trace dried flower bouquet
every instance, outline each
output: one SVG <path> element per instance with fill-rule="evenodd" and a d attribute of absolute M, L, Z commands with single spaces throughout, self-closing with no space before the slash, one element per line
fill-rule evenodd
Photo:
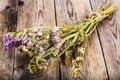
<path fill-rule="evenodd" d="M 76 76 L 79 74 L 83 59 L 85 55 L 85 44 L 87 39 L 92 33 L 95 29 L 100 21 L 101 21 L 117 10 L 117 6 L 116 8 L 115 4 L 111 4 L 108 2 L 96 12 L 94 12 L 90 15 L 89 15 L 88 19 L 84 19 L 83 23 L 74 25 L 72 26 L 43 26 L 31 28 L 26 29 L 15 32 L 10 32 L 4 35 L 3 40 L 3 47 L 6 49 L 8 49 L 12 47 L 17 47 L 18 53 L 24 53 L 30 57 L 32 59 L 29 61 L 28 68 L 31 71 L 29 72 L 34 72 L 40 69 L 51 69 L 55 66 L 57 61 L 61 61 L 60 58 L 64 53 L 65 57 L 64 63 L 67 65 L 72 64 L 72 69 L 71 69 L 74 76 Z M 71 54 L 75 54 L 73 50 L 73 49 L 76 45 L 77 46 L 76 51 L 77 52 L 81 55 L 78 56 L 73 58 Z M 49 27 L 49 31 L 48 29 Z M 47 31 L 44 31 L 45 30 Z"/>

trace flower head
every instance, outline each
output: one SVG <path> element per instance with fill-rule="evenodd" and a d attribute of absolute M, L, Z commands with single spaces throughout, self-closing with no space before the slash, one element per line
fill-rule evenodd
<path fill-rule="evenodd" d="M 25 34 L 29 31 L 27 29 L 24 29 L 23 33 Z"/>
<path fill-rule="evenodd" d="M 20 37 L 15 37 L 15 41 L 19 41 L 17 42 L 21 41 L 21 38 Z"/>
<path fill-rule="evenodd" d="M 24 51 L 28 51 L 27 47 L 25 46 L 23 46 L 22 49 Z"/>
<path fill-rule="evenodd" d="M 32 37 L 33 36 L 35 35 L 31 32 L 27 34 Z"/>
<path fill-rule="evenodd" d="M 39 47 L 39 52 L 42 53 L 43 51 L 43 47 Z"/>
<path fill-rule="evenodd" d="M 28 46 L 32 46 L 33 45 L 31 41 L 30 40 L 27 44 Z"/>
<path fill-rule="evenodd" d="M 20 48 L 16 51 L 19 53 L 23 52 L 22 51 L 22 49 Z"/>
<path fill-rule="evenodd" d="M 58 37 L 54 37 L 53 39 L 58 45 L 60 42 L 60 41 Z"/>
<path fill-rule="evenodd" d="M 54 34 L 58 33 L 56 32 L 59 31 L 59 28 L 55 26 L 55 27 L 52 28 L 53 35 Z"/>
<path fill-rule="evenodd" d="M 49 39 L 50 37 L 50 35 L 48 35 L 47 34 L 46 39 Z"/>
<path fill-rule="evenodd" d="M 24 44 L 28 43 L 27 42 L 27 41 L 26 37 L 22 37 L 21 39 L 21 43 Z"/>
<path fill-rule="evenodd" d="M 18 47 L 21 43 L 22 39 L 19 37 L 15 37 L 14 41 L 15 47 Z"/>
<path fill-rule="evenodd" d="M 10 48 L 14 46 L 14 36 L 11 34 L 5 34 L 3 38 L 3 47 L 6 49 Z"/>
<path fill-rule="evenodd" d="M 66 47 L 67 45 L 67 43 L 65 41 L 63 44 L 63 47 Z"/>

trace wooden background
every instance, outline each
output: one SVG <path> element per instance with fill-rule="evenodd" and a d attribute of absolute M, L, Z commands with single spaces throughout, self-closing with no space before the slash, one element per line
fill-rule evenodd
<path fill-rule="evenodd" d="M 85 13 L 88 13 L 93 10 L 97 10 L 99 4 L 100 5 L 104 4 L 108 1 L 106 0 L 20 0 L 0 0 L 0 80 L 120 80 L 120 20 L 120 10 L 117 11 L 102 22 L 100 24 L 93 34 L 91 36 L 89 39 L 85 58 L 83 62 L 84 62 L 79 77 L 73 77 L 70 71 L 71 66 L 67 66 L 63 65 L 60 63 L 56 64 L 57 68 L 51 72 L 43 71 L 42 70 L 37 72 L 33 74 L 30 74 L 26 68 L 27 59 L 26 59 L 25 55 L 19 54 L 16 51 L 16 49 L 4 50 L 2 47 L 2 39 L 3 35 L 9 31 L 17 31 L 17 30 L 35 26 L 46 25 L 61 25 L 61 21 L 69 25 L 73 25 L 72 18 L 74 17 L 76 21 L 82 18 L 84 18 L 87 14 Z M 119 9 L 120 4 L 120 0 L 110 0 L 110 2 L 115 2 Z"/>

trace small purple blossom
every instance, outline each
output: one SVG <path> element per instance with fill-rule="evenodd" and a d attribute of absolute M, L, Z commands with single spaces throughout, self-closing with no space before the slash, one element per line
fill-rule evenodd
<path fill-rule="evenodd" d="M 22 37 L 21 39 L 21 43 L 24 44 L 28 43 L 27 42 L 27 41 L 26 37 Z"/>
<path fill-rule="evenodd" d="M 67 43 L 65 41 L 63 44 L 63 47 L 66 47 L 67 45 Z"/>
<path fill-rule="evenodd" d="M 14 41 L 15 47 L 17 47 L 22 44 L 23 44 L 23 45 L 27 43 L 27 41 L 26 37 L 15 37 Z M 31 45 L 30 41 L 28 44 Z"/>
<path fill-rule="evenodd" d="M 3 47 L 6 49 L 13 47 L 14 47 L 14 36 L 11 34 L 5 34 L 3 38 Z"/>
<path fill-rule="evenodd" d="M 31 41 L 30 40 L 27 44 L 28 46 L 32 46 L 33 45 Z"/>
<path fill-rule="evenodd" d="M 18 54 L 22 52 L 22 49 L 20 48 L 17 50 Z"/>
<path fill-rule="evenodd" d="M 60 41 L 58 37 L 54 37 L 53 39 L 58 45 L 60 42 Z"/>
<path fill-rule="evenodd" d="M 47 34 L 46 39 L 49 39 L 51 37 L 48 35 Z"/>
<path fill-rule="evenodd" d="M 17 37 L 15 37 L 15 41 L 16 41 L 20 42 L 21 40 L 21 38 Z"/>
<path fill-rule="evenodd" d="M 39 52 L 41 53 L 45 52 L 43 50 L 43 47 L 39 47 Z"/>
<path fill-rule="evenodd" d="M 59 31 L 59 28 L 55 26 L 55 27 L 52 28 L 53 35 L 54 34 L 58 33 L 56 32 Z"/>
<path fill-rule="evenodd" d="M 15 37 L 14 41 L 15 47 L 18 47 L 21 43 L 22 39 L 19 37 Z"/>
<path fill-rule="evenodd" d="M 33 37 L 34 38 L 38 37 L 34 34 Z"/>
<path fill-rule="evenodd" d="M 26 34 L 28 30 L 26 29 L 24 29 L 23 33 L 24 31 L 24 34 Z"/>
<path fill-rule="evenodd" d="M 24 51 L 28 51 L 27 47 L 25 46 L 23 46 L 22 49 Z"/>

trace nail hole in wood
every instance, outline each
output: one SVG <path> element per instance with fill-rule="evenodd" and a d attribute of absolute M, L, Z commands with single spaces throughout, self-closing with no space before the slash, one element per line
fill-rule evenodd
<path fill-rule="evenodd" d="M 10 6 L 6 6 L 5 9 L 8 10 L 12 8 Z"/>
<path fill-rule="evenodd" d="M 24 2 L 20 0 L 19 2 L 18 0 L 18 6 L 23 6 L 24 4 Z"/>

